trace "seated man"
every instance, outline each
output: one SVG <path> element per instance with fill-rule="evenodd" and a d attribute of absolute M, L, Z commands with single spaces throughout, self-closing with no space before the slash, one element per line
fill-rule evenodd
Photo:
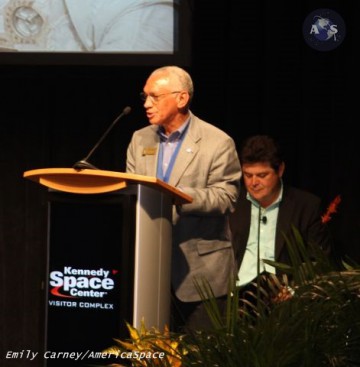
<path fill-rule="evenodd" d="M 244 287 L 252 282 L 263 272 L 275 273 L 275 268 L 263 263 L 262 259 L 266 259 L 284 263 L 290 262 L 284 235 L 292 239 L 292 225 L 299 231 L 305 244 L 313 243 L 319 245 L 328 255 L 332 246 L 331 236 L 327 227 L 321 220 L 320 203 L 320 198 L 310 193 L 283 184 L 282 177 L 286 168 L 278 145 L 271 137 L 264 135 L 258 135 L 249 138 L 245 141 L 240 152 L 240 161 L 242 166 L 244 186 L 240 189 L 240 194 L 235 211 L 230 215 L 230 226 L 236 259 L 239 266 L 237 286 Z"/>

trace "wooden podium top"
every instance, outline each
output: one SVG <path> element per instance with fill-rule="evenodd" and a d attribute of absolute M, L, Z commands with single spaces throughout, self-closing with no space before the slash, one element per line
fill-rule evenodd
<path fill-rule="evenodd" d="M 65 192 L 80 194 L 92 194 L 105 193 L 123 189 L 129 186 L 129 184 L 142 184 L 154 187 L 158 189 L 166 192 L 173 196 L 173 200 L 175 204 L 184 204 L 192 202 L 192 197 L 186 194 L 174 187 L 155 177 L 119 172 L 103 170 L 95 170 L 89 169 L 77 170 L 73 168 L 45 168 L 25 171 L 23 177 L 29 179 L 49 188 Z"/>

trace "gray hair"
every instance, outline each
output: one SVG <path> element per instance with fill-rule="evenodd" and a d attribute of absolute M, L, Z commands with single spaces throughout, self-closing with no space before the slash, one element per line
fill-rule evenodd
<path fill-rule="evenodd" d="M 167 74 L 176 81 L 177 81 L 180 89 L 182 90 L 186 90 L 188 93 L 191 101 L 193 97 L 194 93 L 194 88 L 192 79 L 189 73 L 183 69 L 177 66 L 164 66 L 154 70 L 151 74 L 151 76 L 158 74 Z"/>

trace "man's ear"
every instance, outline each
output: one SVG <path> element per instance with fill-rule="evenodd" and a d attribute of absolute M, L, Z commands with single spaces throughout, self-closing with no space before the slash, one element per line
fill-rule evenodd
<path fill-rule="evenodd" d="M 179 108 L 183 108 L 187 106 L 189 102 L 190 97 L 189 94 L 185 91 L 183 91 L 178 94 L 178 106 Z"/>
<path fill-rule="evenodd" d="M 279 177 L 282 177 L 285 170 L 285 162 L 282 162 L 279 167 L 278 172 Z"/>

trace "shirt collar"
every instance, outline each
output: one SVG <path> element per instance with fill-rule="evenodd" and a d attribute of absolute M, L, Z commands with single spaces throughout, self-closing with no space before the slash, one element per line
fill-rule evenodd
<path fill-rule="evenodd" d="M 283 183 L 282 179 L 280 180 L 281 184 L 280 191 L 277 199 L 268 207 L 269 209 L 273 207 L 278 206 L 282 199 L 283 195 Z M 251 196 L 248 191 L 246 195 L 247 200 L 249 200 L 254 206 L 259 207 L 259 203 L 253 198 Z"/>
<path fill-rule="evenodd" d="M 182 139 L 187 128 L 190 123 L 190 115 L 187 120 L 175 131 L 173 132 L 168 136 L 166 135 L 163 127 L 161 126 L 158 127 L 157 133 L 159 134 L 161 141 L 174 141 Z"/>

